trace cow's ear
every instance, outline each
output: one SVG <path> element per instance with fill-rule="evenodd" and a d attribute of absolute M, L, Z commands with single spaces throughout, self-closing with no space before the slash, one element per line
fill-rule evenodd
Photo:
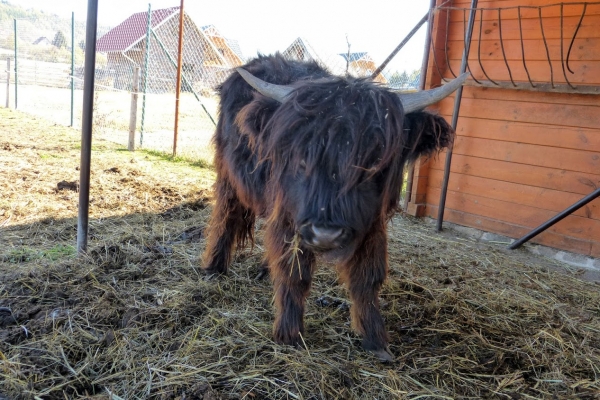
<path fill-rule="evenodd" d="M 280 104 L 280 103 L 257 94 L 254 100 L 242 108 L 235 118 L 235 123 L 240 133 L 248 137 L 250 148 L 254 151 L 261 141 L 265 141 L 265 127 Z"/>
<path fill-rule="evenodd" d="M 404 148 L 406 153 L 403 158 L 409 161 L 413 161 L 422 156 L 429 156 L 435 154 L 452 143 L 454 136 L 454 131 L 448 122 L 441 116 L 425 111 L 418 111 L 405 115 L 404 128 L 403 132 L 404 138 Z"/>

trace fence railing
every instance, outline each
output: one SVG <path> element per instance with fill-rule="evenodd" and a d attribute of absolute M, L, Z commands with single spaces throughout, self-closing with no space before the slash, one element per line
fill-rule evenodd
<path fill-rule="evenodd" d="M 179 32 L 179 7 L 155 10 L 150 5 L 148 10 L 134 14 L 113 28 L 98 28 L 94 121 L 94 136 L 128 145 L 130 126 L 135 126 L 136 146 L 168 152 L 172 152 L 175 111 L 175 94 Z M 81 126 L 83 86 L 83 63 L 85 48 L 85 23 L 77 22 L 72 14 L 69 18 L 48 17 L 57 29 L 44 35 L 36 26 L 39 21 L 19 20 L 0 21 L 0 86 L 7 90 L 0 90 L 0 106 L 8 105 L 64 125 Z M 181 95 L 179 102 L 179 117 L 178 154 L 212 162 L 210 139 L 214 131 L 218 105 L 215 88 L 237 67 L 246 61 L 236 41 L 225 37 L 212 25 L 198 27 L 188 15 L 184 15 Z M 287 48 L 280 51 L 289 58 L 317 61 L 337 75 L 349 74 L 364 77 L 369 76 L 380 66 L 365 52 L 317 53 L 311 43 L 300 37 Z M 395 71 L 388 67 L 374 78 L 381 83 L 398 90 L 417 90 L 420 72 Z M 134 73 L 139 70 L 137 110 L 132 111 L 131 93 L 134 89 Z M 131 122 L 131 115 L 136 115 L 136 121 Z"/>

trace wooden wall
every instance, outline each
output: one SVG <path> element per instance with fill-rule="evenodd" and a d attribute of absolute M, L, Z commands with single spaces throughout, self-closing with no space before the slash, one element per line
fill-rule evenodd
<path fill-rule="evenodd" d="M 465 86 L 458 123 L 444 220 L 517 238 L 521 236 L 591 192 L 600 186 L 600 95 L 550 93 Z M 596 199 L 536 238 L 533 242 L 600 258 L 600 199 Z M 576 85 L 600 85 L 600 4 L 589 5 L 571 52 L 569 81 Z M 510 82 L 499 39 L 497 11 L 488 10 L 483 13 L 481 43 L 479 39 L 481 13 L 476 20 L 469 62 L 473 76 L 485 80 L 478 58 L 491 79 Z M 441 74 L 450 78 L 446 56 L 453 71 L 459 70 L 464 44 L 463 11 L 454 10 L 449 13 L 448 30 L 444 12 L 437 14 L 433 36 L 437 42 L 430 58 L 428 80 L 430 87 L 439 84 L 439 75 L 433 57 L 434 51 Z M 409 209 L 412 213 L 437 217 L 440 192 L 442 186 L 445 152 L 434 159 L 418 163 L 415 169 L 414 192 Z M 521 9 L 521 25 L 527 69 L 533 82 L 550 82 L 550 66 L 541 33 L 537 9 Z M 523 62 L 517 9 L 502 11 L 502 32 L 504 48 L 514 81 L 528 82 Z M 560 6 L 542 8 L 544 32 L 551 57 L 555 83 L 565 83 L 561 63 Z M 583 5 L 563 6 L 563 54 L 565 59 L 574 30 L 580 19 Z M 510 7 L 518 5 L 542 5 L 555 3 L 547 0 L 480 0 L 478 7 Z M 450 121 L 454 102 L 453 96 L 441 102 L 436 109 Z M 454 0 L 453 7 L 470 7 L 469 0 Z"/>

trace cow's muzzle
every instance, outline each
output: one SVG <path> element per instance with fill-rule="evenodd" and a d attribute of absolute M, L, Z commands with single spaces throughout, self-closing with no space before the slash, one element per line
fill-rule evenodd
<path fill-rule="evenodd" d="M 317 225 L 310 223 L 306 223 L 300 227 L 299 232 L 303 244 L 315 251 L 324 252 L 344 247 L 351 240 L 351 235 L 349 230 L 339 227 L 321 225 Z"/>

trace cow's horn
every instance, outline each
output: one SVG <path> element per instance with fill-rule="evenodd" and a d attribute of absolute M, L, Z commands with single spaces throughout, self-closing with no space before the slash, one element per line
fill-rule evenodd
<path fill-rule="evenodd" d="M 411 93 L 398 94 L 403 106 L 405 114 L 423 109 L 427 106 L 437 103 L 458 89 L 465 81 L 470 74 L 468 73 L 462 73 L 459 77 L 440 87 L 430 90 Z"/>
<path fill-rule="evenodd" d="M 260 93 L 265 96 L 273 99 L 283 103 L 285 99 L 290 92 L 294 90 L 291 86 L 279 85 L 268 83 L 254 76 L 243 68 L 236 68 L 237 72 L 243 77 L 245 81 Z"/>

